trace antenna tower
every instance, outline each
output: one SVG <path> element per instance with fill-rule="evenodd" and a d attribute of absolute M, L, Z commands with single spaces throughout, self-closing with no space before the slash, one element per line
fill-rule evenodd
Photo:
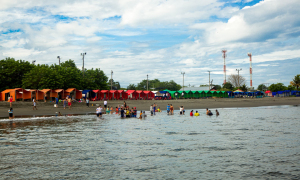
<path fill-rule="evenodd" d="M 252 90 L 252 54 L 250 53 L 248 53 L 248 55 L 250 58 L 250 87 Z"/>
<path fill-rule="evenodd" d="M 223 55 L 222 56 L 224 59 L 224 85 L 226 82 L 226 61 L 225 63 L 226 54 L 227 50 L 222 50 Z"/>

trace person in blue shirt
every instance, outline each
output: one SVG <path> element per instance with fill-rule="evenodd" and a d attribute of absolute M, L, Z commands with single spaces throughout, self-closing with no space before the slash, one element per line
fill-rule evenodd
<path fill-rule="evenodd" d="M 169 116 L 170 110 L 170 105 L 168 103 L 167 108 L 167 113 Z"/>
<path fill-rule="evenodd" d="M 13 119 L 13 108 L 10 108 L 8 111 L 9 115 L 9 119 Z"/>
<path fill-rule="evenodd" d="M 55 101 L 55 102 L 58 107 L 58 102 L 59 102 L 58 98 L 56 96 Z"/>

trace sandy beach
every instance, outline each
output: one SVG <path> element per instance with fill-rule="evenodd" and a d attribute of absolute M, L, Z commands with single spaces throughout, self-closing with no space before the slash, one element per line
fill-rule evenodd
<path fill-rule="evenodd" d="M 300 98 L 298 97 L 275 98 L 269 97 L 265 98 L 257 98 L 253 99 L 243 98 L 234 98 L 202 99 L 191 99 L 169 100 L 127 100 L 126 102 L 130 107 L 137 107 L 138 111 L 142 110 L 149 111 L 151 104 L 156 103 L 162 110 L 166 110 L 167 104 L 172 104 L 177 111 L 179 106 L 183 105 L 185 109 L 194 109 L 194 110 L 207 108 L 212 109 L 228 108 L 251 107 L 267 106 L 290 105 L 300 105 Z M 69 114 L 78 114 L 95 113 L 96 105 L 103 105 L 103 101 L 90 101 L 90 107 L 87 107 L 85 103 L 72 103 L 72 109 L 63 109 L 63 105 L 60 101 L 57 108 L 54 107 L 54 103 L 50 102 L 37 102 L 37 110 L 32 110 L 32 102 L 13 102 L 14 116 L 33 116 L 54 115 L 59 112 L 64 115 Z M 8 117 L 9 102 L 0 102 L 0 117 L 3 118 Z M 120 100 L 113 100 L 108 102 L 108 106 L 113 106 L 114 108 L 119 105 L 123 105 L 124 101 Z"/>

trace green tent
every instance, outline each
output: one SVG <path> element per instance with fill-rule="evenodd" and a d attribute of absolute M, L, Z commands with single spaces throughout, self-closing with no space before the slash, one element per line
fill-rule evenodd
<path fill-rule="evenodd" d="M 193 95 L 193 98 L 197 98 L 196 99 L 200 98 L 200 94 L 199 91 L 191 91 Z"/>
<path fill-rule="evenodd" d="M 192 90 L 186 90 L 188 91 L 184 91 L 184 97 L 187 98 L 192 98 L 193 96 L 192 92 L 190 91 Z"/>
<path fill-rule="evenodd" d="M 169 92 L 171 90 L 166 89 L 162 91 L 166 91 Z"/>
<path fill-rule="evenodd" d="M 205 97 L 205 93 L 202 89 L 201 91 L 198 91 L 199 95 L 200 99 L 201 98 Z"/>
<path fill-rule="evenodd" d="M 221 97 L 226 98 L 228 98 L 228 93 L 225 91 L 221 91 Z"/>
<path fill-rule="evenodd" d="M 185 91 L 178 91 L 178 98 L 184 98 L 184 96 L 182 96 L 182 93 Z"/>
<path fill-rule="evenodd" d="M 173 99 L 177 97 L 176 96 L 175 93 L 179 94 L 178 91 L 169 91 L 170 94 Z"/>
<path fill-rule="evenodd" d="M 204 97 L 212 97 L 212 95 L 210 91 L 204 91 L 205 95 Z"/>

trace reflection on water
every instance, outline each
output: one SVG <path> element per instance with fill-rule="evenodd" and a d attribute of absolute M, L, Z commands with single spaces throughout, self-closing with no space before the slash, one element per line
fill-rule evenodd
<path fill-rule="evenodd" d="M 220 117 L 213 116 L 209 117 L 204 114 L 204 109 L 200 113 L 200 117 L 179 116 L 177 111 L 174 116 L 169 116 L 164 113 L 159 113 L 153 117 L 148 116 L 146 120 L 141 120 L 133 118 L 121 119 L 116 115 L 104 115 L 104 120 L 97 119 L 94 115 L 89 115 L 62 117 L 20 118 L 13 121 L 0 120 L 0 146 L 1 158 L 0 169 L 1 179 L 39 179 L 43 178 L 48 179 L 123 179 L 127 178 L 134 179 L 253 179 L 300 179 L 300 134 L 299 107 L 284 106 L 280 107 L 241 108 L 237 109 L 219 109 Z"/>

